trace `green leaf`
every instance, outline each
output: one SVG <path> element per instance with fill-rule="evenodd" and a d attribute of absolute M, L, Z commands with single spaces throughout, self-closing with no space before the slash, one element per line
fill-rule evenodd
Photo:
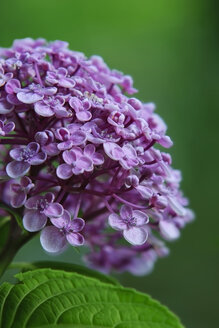
<path fill-rule="evenodd" d="M 31 263 L 25 262 L 13 262 L 10 266 L 10 268 L 18 268 L 23 272 L 24 272 L 41 268 L 48 268 L 62 270 L 69 272 L 78 273 L 88 277 L 95 278 L 105 283 L 109 283 L 115 285 L 120 285 L 118 281 L 115 279 L 109 276 L 103 274 L 97 271 L 92 270 L 80 265 L 67 263 L 63 262 L 45 261 L 40 261 Z"/>
<path fill-rule="evenodd" d="M 140 293 L 132 289 L 124 288 L 120 286 L 114 286 L 80 274 L 48 269 L 40 269 L 19 274 L 15 276 L 19 281 L 17 285 L 3 284 L 0 288 L 0 328 L 29 328 L 33 327 L 42 328 L 68 328 L 72 327 L 81 328 L 110 328 L 182 328 L 178 318 L 165 307 L 152 299 L 147 295 Z"/>

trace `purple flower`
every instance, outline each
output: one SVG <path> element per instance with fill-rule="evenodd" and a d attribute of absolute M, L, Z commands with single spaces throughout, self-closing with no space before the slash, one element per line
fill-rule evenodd
<path fill-rule="evenodd" d="M 125 116 L 124 114 L 119 112 L 120 111 L 113 111 L 108 117 L 108 119 L 107 119 L 110 124 L 117 127 L 121 127 L 123 128 L 124 126 Z"/>
<path fill-rule="evenodd" d="M 67 244 L 67 242 L 73 246 L 82 246 L 84 243 L 84 237 L 80 232 L 84 227 L 85 223 L 83 219 L 77 218 L 71 220 L 71 216 L 68 211 L 64 210 L 64 212 L 62 216 L 58 218 L 54 219 L 50 219 L 50 220 L 54 226 L 49 226 L 44 228 L 41 233 L 40 239 L 42 247 L 48 252 L 55 253 L 61 251 Z"/>
<path fill-rule="evenodd" d="M 54 156 L 59 154 L 60 151 L 59 150 L 57 146 L 57 143 L 54 142 L 54 136 L 53 132 L 49 130 L 44 130 L 46 131 L 38 132 L 35 135 L 35 139 L 37 143 L 39 143 L 43 152 L 50 156 Z"/>
<path fill-rule="evenodd" d="M 120 162 L 120 165 L 125 169 L 130 169 L 133 167 L 137 166 L 139 162 L 137 156 L 137 154 L 134 148 L 131 144 L 126 144 L 122 147 L 114 143 L 110 142 L 106 142 L 103 146 L 104 146 L 105 153 L 112 159 Z"/>
<path fill-rule="evenodd" d="M 53 87 L 42 87 L 41 85 L 32 83 L 28 87 L 21 89 L 17 92 L 17 97 L 20 102 L 27 104 L 32 104 L 43 99 L 45 95 L 46 96 L 52 96 L 57 93 L 57 88 Z"/>
<path fill-rule="evenodd" d="M 2 91 L 0 91 L 0 114 L 5 115 L 6 115 L 10 113 L 14 110 L 14 105 L 8 102 L 7 97 L 7 96 L 6 92 Z"/>
<path fill-rule="evenodd" d="M 4 135 L 8 134 L 15 129 L 15 125 L 14 122 L 9 122 L 7 123 L 5 122 L 6 120 L 3 116 L 0 120 L 0 135 L 2 136 L 6 136 Z"/>
<path fill-rule="evenodd" d="M 0 87 L 4 86 L 5 83 L 11 79 L 12 79 L 13 75 L 13 73 L 9 73 L 11 72 L 4 74 L 4 70 L 0 65 Z"/>
<path fill-rule="evenodd" d="M 90 111 L 89 110 L 91 106 L 90 102 L 87 100 L 82 101 L 76 97 L 72 97 L 69 102 L 69 104 L 74 110 L 76 114 L 77 119 L 80 121 L 84 122 L 89 121 L 92 117 L 92 115 Z"/>
<path fill-rule="evenodd" d="M 109 219 L 109 225 L 113 228 L 117 230 L 123 231 L 123 235 L 126 240 L 130 243 L 134 245 L 141 245 L 145 243 L 148 235 L 146 231 L 143 227 L 149 222 L 149 218 L 148 217 L 144 212 L 137 210 L 132 210 L 132 208 L 128 206 L 124 205 L 121 208 L 120 212 L 120 216 L 114 213 L 110 214 Z"/>
<path fill-rule="evenodd" d="M 23 177 L 22 177 L 19 184 L 13 183 L 11 186 L 11 188 L 14 193 L 11 200 L 11 204 L 14 208 L 18 208 L 24 205 L 26 201 L 27 197 L 27 196 L 30 191 L 34 186 L 31 179 L 25 176 Z"/>
<path fill-rule="evenodd" d="M 71 148 L 74 146 L 78 146 L 83 145 L 86 141 L 87 137 L 85 132 L 83 132 L 80 128 L 80 126 L 73 124 L 69 124 L 67 127 L 63 128 L 59 128 L 55 131 L 55 135 L 58 140 L 63 141 L 58 144 L 58 149 L 61 150 L 66 150 Z"/>
<path fill-rule="evenodd" d="M 47 156 L 44 152 L 39 152 L 40 150 L 40 146 L 39 144 L 35 142 L 31 142 L 25 147 L 15 148 L 10 151 L 10 156 L 15 160 L 11 162 L 6 166 L 6 171 L 9 177 L 13 178 L 17 178 L 22 176 L 26 174 L 29 170 L 32 164 L 33 165 L 39 165 L 46 161 Z"/>
<path fill-rule="evenodd" d="M 50 117 L 55 115 L 55 116 L 59 118 L 63 118 L 71 116 L 71 113 L 63 106 L 65 102 L 65 101 L 64 97 L 58 96 L 46 96 L 48 97 L 43 97 L 45 98 L 36 102 L 35 101 L 34 108 L 36 113 L 41 116 L 46 117 Z"/>
<path fill-rule="evenodd" d="M 55 198 L 54 194 L 52 193 L 48 193 L 44 196 L 34 196 L 28 199 L 25 204 L 26 209 L 25 214 L 23 218 L 23 224 L 25 229 L 32 232 L 41 230 L 46 224 L 47 222 L 47 218 L 57 218 L 62 216 L 64 212 L 64 210 L 61 204 L 53 202 Z"/>
<path fill-rule="evenodd" d="M 30 231 L 38 231 L 44 228 L 41 235 L 41 242 L 46 251 L 57 252 L 63 249 L 68 242 L 74 245 L 82 245 L 85 241 L 80 233 L 86 221 L 86 227 L 83 231 L 90 254 L 86 256 L 90 265 L 108 273 L 112 270 L 127 271 L 137 275 L 149 273 L 158 257 L 167 256 L 167 247 L 155 235 L 169 242 L 179 237 L 181 229 L 195 217 L 192 211 L 187 208 L 188 202 L 180 189 L 181 172 L 172 168 L 171 155 L 156 148 L 173 146 L 170 137 L 166 135 L 167 126 L 161 117 L 155 113 L 155 104 L 145 103 L 130 95 L 137 91 L 133 86 L 133 79 L 119 71 L 110 69 L 100 56 L 85 57 L 82 53 L 69 50 L 66 42 L 60 41 L 48 42 L 42 39 L 35 40 L 28 38 L 15 41 L 10 49 L 0 48 L 0 175 L 2 179 L 0 186 L 0 199 L 23 213 L 24 227 Z M 82 211 L 84 220 L 77 218 Z M 125 247 L 123 236 L 129 242 Z M 116 230 L 109 229 L 110 224 Z M 105 218 L 109 217 L 109 224 Z"/>
<path fill-rule="evenodd" d="M 57 171 L 57 176 L 62 179 L 69 179 L 74 173 L 74 175 L 78 175 L 84 173 L 85 171 L 90 173 L 93 169 L 93 163 L 92 159 L 85 155 L 82 150 L 78 147 L 75 147 L 70 150 L 67 150 L 63 152 L 63 158 L 66 164 L 62 164 L 58 166 Z"/>
<path fill-rule="evenodd" d="M 47 72 L 46 78 L 46 82 L 47 82 L 52 85 L 58 85 L 59 87 L 68 88 L 72 89 L 75 85 L 75 81 L 72 78 L 68 77 L 68 70 L 65 68 L 62 67 L 57 69 L 57 72 L 53 72 L 51 71 Z"/>

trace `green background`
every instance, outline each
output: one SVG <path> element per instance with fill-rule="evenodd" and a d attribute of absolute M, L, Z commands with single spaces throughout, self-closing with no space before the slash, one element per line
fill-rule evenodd
<path fill-rule="evenodd" d="M 218 293 L 219 243 L 218 232 L 219 228 L 218 205 L 218 124 L 219 120 L 217 95 L 219 66 L 217 61 L 219 49 L 218 40 L 218 2 L 197 0 L 113 0 L 109 1 L 99 0 L 69 1 L 36 0 L 0 1 L 0 46 L 10 46 L 14 38 L 43 37 L 49 40 L 59 39 L 69 41 L 71 49 L 84 52 L 88 56 L 95 54 L 101 55 L 111 68 L 115 68 L 133 76 L 136 88 L 140 89 L 139 96 L 142 100 L 156 102 L 157 111 L 165 120 L 169 127 L 168 133 L 174 141 L 174 146 L 171 151 L 174 167 L 181 169 L 183 173 L 182 188 L 191 201 L 191 206 L 196 214 L 196 221 L 185 228 L 180 239 L 170 245 L 171 252 L 169 257 L 158 261 L 151 275 L 139 278 L 126 274 L 117 277 L 125 285 L 147 292 L 168 306 L 180 316 L 183 323 L 189 328 L 218 328 Z M 57 258 L 51 257 L 43 252 L 36 238 L 21 250 L 15 260 L 62 260 L 71 262 L 79 261 L 79 256 L 72 248 Z"/>

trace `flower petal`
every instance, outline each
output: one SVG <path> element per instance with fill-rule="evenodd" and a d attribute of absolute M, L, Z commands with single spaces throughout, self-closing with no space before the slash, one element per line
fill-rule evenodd
<path fill-rule="evenodd" d="M 101 154 L 97 152 L 97 153 L 94 154 L 92 158 L 94 165 L 102 165 L 104 162 L 104 156 Z"/>
<path fill-rule="evenodd" d="M 116 144 L 112 142 L 105 142 L 103 145 L 105 153 L 112 159 L 115 160 L 120 160 L 123 156 L 124 154 L 122 148 Z"/>
<path fill-rule="evenodd" d="M 71 219 L 70 213 L 66 210 L 64 210 L 64 212 L 62 216 L 58 218 L 51 218 L 50 221 L 51 221 L 53 225 L 60 229 L 65 227 L 70 223 Z"/>
<path fill-rule="evenodd" d="M 149 221 L 149 217 L 143 212 L 139 210 L 134 210 L 133 213 L 133 217 L 135 218 L 136 226 L 141 226 L 147 224 Z"/>
<path fill-rule="evenodd" d="M 45 226 L 47 222 L 47 218 L 46 215 L 43 214 L 36 210 L 31 210 L 27 211 L 23 218 L 23 225 L 26 230 L 31 232 L 35 232 L 40 230 Z"/>
<path fill-rule="evenodd" d="M 64 211 L 62 205 L 58 203 L 51 203 L 43 212 L 46 216 L 51 217 L 60 217 L 63 213 Z"/>
<path fill-rule="evenodd" d="M 88 121 L 92 118 L 92 114 L 88 111 L 84 110 L 82 111 L 76 112 L 76 116 L 79 121 L 84 122 Z"/>
<path fill-rule="evenodd" d="M 56 171 L 56 173 L 59 178 L 64 180 L 68 179 L 73 175 L 72 168 L 70 165 L 66 164 L 62 164 L 60 165 L 59 165 Z"/>
<path fill-rule="evenodd" d="M 74 146 L 76 146 L 84 144 L 84 143 L 86 140 L 86 134 L 82 131 L 78 131 L 73 133 L 72 132 L 71 139 L 71 140 Z"/>
<path fill-rule="evenodd" d="M 47 158 L 47 154 L 43 152 L 41 152 L 37 154 L 36 155 L 29 159 L 29 163 L 32 165 L 39 165 L 45 162 Z"/>
<path fill-rule="evenodd" d="M 29 170 L 30 168 L 30 164 L 26 162 L 11 161 L 6 167 L 6 171 L 9 177 L 13 178 L 17 178 L 22 176 L 26 174 Z"/>
<path fill-rule="evenodd" d="M 26 104 L 31 104 L 43 99 L 43 97 L 45 96 L 41 95 L 31 92 L 20 92 L 17 94 L 17 98 L 22 102 Z"/>
<path fill-rule="evenodd" d="M 126 205 L 122 205 L 120 212 L 121 218 L 125 220 L 127 219 L 131 219 L 133 216 L 133 211 L 131 207 Z"/>
<path fill-rule="evenodd" d="M 66 236 L 67 241 L 73 246 L 82 246 L 84 243 L 84 237 L 79 233 L 67 233 Z"/>
<path fill-rule="evenodd" d="M 127 229 L 127 224 L 123 222 L 123 221 L 120 217 L 120 216 L 114 213 L 110 214 L 110 215 L 108 219 L 109 225 L 113 228 L 120 231 Z"/>
<path fill-rule="evenodd" d="M 159 226 L 161 235 L 167 240 L 169 240 L 169 241 L 177 239 L 180 235 L 180 233 L 178 229 L 173 222 L 161 221 L 160 220 Z"/>
<path fill-rule="evenodd" d="M 18 148 L 15 148 L 11 150 L 10 151 L 9 153 L 12 158 L 17 161 L 23 160 L 22 159 L 22 155 L 24 148 L 25 147 L 20 148 L 22 147 Z"/>
<path fill-rule="evenodd" d="M 53 226 L 48 226 L 42 230 L 40 237 L 40 241 L 42 246 L 47 252 L 54 253 L 61 252 L 59 251 L 63 250 L 67 243 L 66 241 L 65 234 L 62 232 L 57 228 Z"/>
<path fill-rule="evenodd" d="M 41 101 L 37 102 L 36 102 L 34 106 L 34 109 L 37 114 L 44 117 L 50 117 L 54 115 L 54 111 L 47 105 L 45 104 Z"/>
<path fill-rule="evenodd" d="M 24 205 L 25 202 L 27 197 L 25 192 L 23 191 L 21 191 L 17 193 L 12 197 L 11 202 L 12 207 L 17 208 L 18 208 Z"/>
<path fill-rule="evenodd" d="M 38 195 L 36 196 L 31 197 L 26 201 L 25 206 L 28 209 L 37 209 L 37 203 L 41 200 L 43 200 L 43 196 Z"/>
<path fill-rule="evenodd" d="M 130 244 L 135 245 L 142 245 L 146 242 L 148 235 L 148 234 L 144 229 L 136 227 L 130 227 L 132 228 L 123 231 L 123 235 L 124 237 Z"/>
<path fill-rule="evenodd" d="M 80 231 L 84 228 L 85 224 L 85 221 L 81 218 L 76 218 L 72 220 L 71 219 L 70 225 L 71 229 L 75 232 L 79 232 Z"/>
<path fill-rule="evenodd" d="M 66 163 L 70 165 L 76 161 L 77 157 L 74 151 L 70 150 L 70 151 L 67 150 L 63 152 L 63 158 Z"/>

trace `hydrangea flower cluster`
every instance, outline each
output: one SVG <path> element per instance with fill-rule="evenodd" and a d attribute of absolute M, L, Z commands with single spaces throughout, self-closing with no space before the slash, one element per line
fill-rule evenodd
<path fill-rule="evenodd" d="M 1 157 L 0 168 L 1 174 L 0 195 L 2 201 L 23 213 L 23 225 L 26 230 L 32 232 L 41 231 L 41 244 L 47 252 L 59 252 L 69 244 L 76 246 L 86 245 L 89 251 L 85 258 L 89 265 L 105 272 L 113 270 L 122 271 L 129 271 L 134 274 L 145 274 L 151 271 L 157 258 L 169 254 L 163 240 L 171 241 L 179 237 L 180 231 L 193 217 L 192 211 L 186 207 L 188 202 L 179 189 L 181 173 L 171 167 L 171 155 L 158 149 L 157 145 L 167 148 L 172 147 L 172 141 L 166 134 L 167 127 L 164 122 L 154 111 L 155 107 L 153 103 L 143 103 L 132 95 L 138 91 L 133 86 L 132 78 L 116 70 L 110 70 L 101 57 L 93 56 L 88 59 L 81 53 L 69 50 L 67 42 L 57 41 L 48 43 L 43 39 L 28 39 L 16 40 L 10 49 L 0 48 L 0 143 Z"/>

